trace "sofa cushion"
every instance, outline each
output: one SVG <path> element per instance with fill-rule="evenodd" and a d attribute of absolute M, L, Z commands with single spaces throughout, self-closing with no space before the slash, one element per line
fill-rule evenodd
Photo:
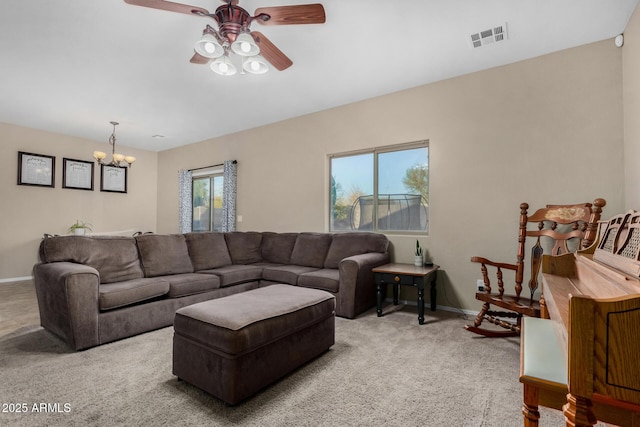
<path fill-rule="evenodd" d="M 262 278 L 269 281 L 290 284 L 295 286 L 298 282 L 298 276 L 303 273 L 318 270 L 313 267 L 309 267 L 293 265 L 272 265 L 263 267 Z"/>
<path fill-rule="evenodd" d="M 262 269 L 261 267 L 246 265 L 229 265 L 231 266 L 226 266 L 215 269 L 198 271 L 198 273 L 207 274 L 212 274 L 218 276 L 220 280 L 220 286 L 225 287 L 241 283 L 260 280 L 262 277 Z"/>
<path fill-rule="evenodd" d="M 121 307 L 137 303 L 164 295 L 169 291 L 170 286 L 168 282 L 159 278 L 141 278 L 117 283 L 103 284 L 99 285 L 99 309 L 103 311 Z"/>
<path fill-rule="evenodd" d="M 225 237 L 231 258 L 233 264 L 248 264 L 262 261 L 261 249 L 260 247 L 262 238 L 262 234 L 257 232 L 230 232 L 225 233 Z"/>
<path fill-rule="evenodd" d="M 189 254 L 195 271 L 210 269 L 232 264 L 224 235 L 224 233 L 208 232 L 203 232 L 199 233 L 187 233 L 185 236 Z"/>
<path fill-rule="evenodd" d="M 297 233 L 284 233 L 262 232 L 261 252 L 262 258 L 264 262 L 283 264 L 290 264 L 290 257 L 298 235 Z"/>
<path fill-rule="evenodd" d="M 386 253 L 388 248 L 388 239 L 384 234 L 360 232 L 344 233 L 334 234 L 324 264 L 324 268 L 336 269 L 342 259 L 355 255 L 363 254 L 373 252 Z"/>
<path fill-rule="evenodd" d="M 97 236 L 74 236 L 58 236 L 43 239 L 40 246 L 40 257 L 43 262 L 55 262 L 64 261 L 87 265 L 98 270 L 101 283 L 110 283 L 136 279 L 144 277 L 140 263 L 135 239 L 131 237 Z"/>
<path fill-rule="evenodd" d="M 181 234 L 164 235 L 152 234 L 146 234 L 136 237 L 141 261 L 146 277 L 154 277 L 166 275 L 185 273 L 192 273 L 194 270 L 189 255 L 185 237 Z"/>
<path fill-rule="evenodd" d="M 339 269 L 323 269 L 301 274 L 298 278 L 298 285 L 310 288 L 314 288 L 336 293 L 339 289 Z"/>
<path fill-rule="evenodd" d="M 168 282 L 170 286 L 167 296 L 171 298 L 175 298 L 190 295 L 198 294 L 220 288 L 220 282 L 219 277 L 211 274 L 185 273 L 181 274 L 166 276 L 162 276 L 162 279 Z"/>
<path fill-rule="evenodd" d="M 327 252 L 332 239 L 332 235 L 324 233 L 300 233 L 297 238 L 291 256 L 290 264 L 312 267 L 321 268 L 323 267 Z"/>

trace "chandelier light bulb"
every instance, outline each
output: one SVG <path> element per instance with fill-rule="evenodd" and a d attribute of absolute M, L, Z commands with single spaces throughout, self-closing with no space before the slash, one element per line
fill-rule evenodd
<path fill-rule="evenodd" d="M 251 51 L 251 46 L 248 42 L 243 41 L 240 45 L 242 51 L 247 53 Z"/>
<path fill-rule="evenodd" d="M 219 65 L 219 70 L 223 73 L 224 73 L 228 72 L 229 66 L 224 62 Z"/>
<path fill-rule="evenodd" d="M 256 61 L 251 61 L 250 66 L 253 71 L 258 71 L 260 68 L 260 64 Z"/>

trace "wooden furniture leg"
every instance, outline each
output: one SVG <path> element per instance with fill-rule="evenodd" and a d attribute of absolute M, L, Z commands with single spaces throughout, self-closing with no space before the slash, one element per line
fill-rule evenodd
<path fill-rule="evenodd" d="M 567 396 L 567 403 L 563 408 L 563 414 L 564 412 L 567 427 L 589 427 L 594 425 L 598 422 L 593 411 L 593 406 L 591 400 L 580 396 L 573 396 L 570 392 Z"/>
<path fill-rule="evenodd" d="M 540 415 L 538 408 L 538 400 L 539 396 L 537 387 L 530 387 L 526 384 L 524 384 L 523 393 L 523 403 L 522 412 L 524 416 L 524 427 L 538 427 L 539 423 Z"/>

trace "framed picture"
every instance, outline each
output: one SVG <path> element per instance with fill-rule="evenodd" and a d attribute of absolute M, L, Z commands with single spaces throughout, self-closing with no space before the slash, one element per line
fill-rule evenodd
<path fill-rule="evenodd" d="M 17 185 L 26 185 L 50 187 L 54 187 L 55 183 L 55 156 L 50 156 L 18 151 L 18 170 Z"/>
<path fill-rule="evenodd" d="M 92 191 L 94 188 L 94 163 L 92 162 L 67 158 L 63 158 L 63 178 L 62 187 L 72 189 L 88 190 Z"/>
<path fill-rule="evenodd" d="M 127 167 L 122 167 L 107 165 L 101 165 L 101 191 L 125 193 L 127 192 Z"/>

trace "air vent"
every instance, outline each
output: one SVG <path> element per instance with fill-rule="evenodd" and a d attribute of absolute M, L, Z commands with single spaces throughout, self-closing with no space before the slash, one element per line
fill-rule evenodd
<path fill-rule="evenodd" d="M 489 29 L 477 32 L 470 35 L 469 39 L 472 47 L 476 48 L 497 42 L 507 40 L 507 27 L 505 23 Z"/>

